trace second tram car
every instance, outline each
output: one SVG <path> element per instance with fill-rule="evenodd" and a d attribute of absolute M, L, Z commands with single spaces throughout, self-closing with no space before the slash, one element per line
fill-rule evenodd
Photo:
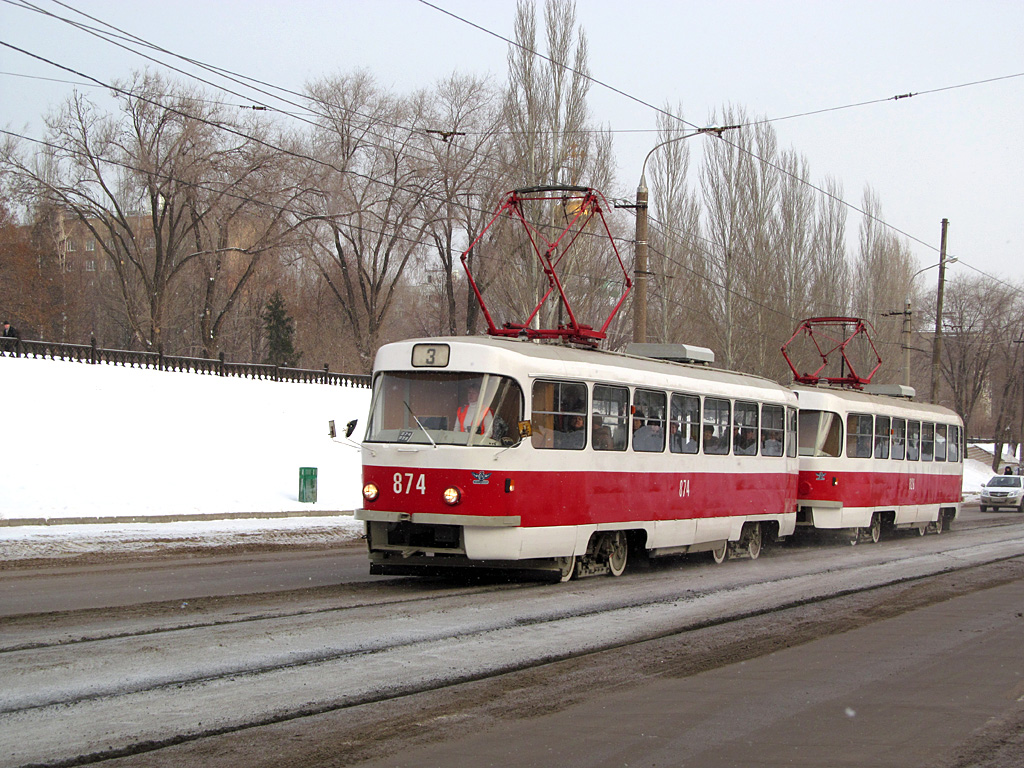
<path fill-rule="evenodd" d="M 482 337 L 408 340 L 381 347 L 375 360 L 371 411 L 363 447 L 364 505 L 355 515 L 366 522 L 372 573 L 404 573 L 472 565 L 549 570 L 564 580 L 578 573 L 623 573 L 630 552 L 654 555 L 705 551 L 721 562 L 729 553 L 757 557 L 764 541 L 793 534 L 798 518 L 797 395 L 789 388 L 756 376 L 577 347 Z"/>
<path fill-rule="evenodd" d="M 842 389 L 794 386 L 799 402 L 799 525 L 819 529 L 849 532 L 851 544 L 865 539 L 877 542 L 882 531 L 900 528 L 915 528 L 923 535 L 928 529 L 941 533 L 958 516 L 962 492 L 963 452 L 963 422 L 953 411 L 937 405 L 913 402 L 905 397 Z"/>

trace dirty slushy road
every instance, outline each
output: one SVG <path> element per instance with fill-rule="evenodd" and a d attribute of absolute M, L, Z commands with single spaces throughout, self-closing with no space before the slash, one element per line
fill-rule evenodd
<path fill-rule="evenodd" d="M 368 578 L 362 552 L 351 546 L 287 555 L 287 549 L 184 556 L 180 551 L 126 562 L 29 562 L 0 571 L 0 614 L 5 615 L 0 650 L 5 682 L 0 694 L 0 765 L 210 766 L 479 765 L 534 766 L 1021 765 L 1024 694 L 1024 518 L 967 509 L 951 534 L 895 537 L 870 546 L 784 544 L 754 561 L 736 560 L 717 567 L 701 556 L 660 561 L 618 579 L 599 577 L 558 585 L 486 579 L 456 581 Z M 73 611 L 43 598 L 60 590 L 96 578 L 94 605 Z M 113 575 L 155 588 L 125 590 Z M 24 592 L 36 590 L 35 610 L 25 610 Z"/>

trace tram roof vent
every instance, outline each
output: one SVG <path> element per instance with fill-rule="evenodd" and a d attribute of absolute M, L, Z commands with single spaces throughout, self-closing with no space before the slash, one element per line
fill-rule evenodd
<path fill-rule="evenodd" d="M 896 384 L 869 384 L 864 386 L 863 391 L 867 393 L 872 394 L 911 399 L 916 396 L 916 391 L 913 387 Z"/>
<path fill-rule="evenodd" d="M 714 352 L 709 348 L 683 344 L 637 343 L 629 343 L 625 349 L 626 354 L 654 359 L 674 362 L 710 365 L 715 362 Z"/>

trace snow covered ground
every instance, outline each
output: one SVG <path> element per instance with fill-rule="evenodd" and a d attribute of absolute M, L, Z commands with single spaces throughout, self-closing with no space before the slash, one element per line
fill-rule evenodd
<path fill-rule="evenodd" d="M 138 551 L 177 545 L 208 546 L 275 540 L 328 542 L 354 539 L 363 531 L 350 514 L 360 503 L 360 457 L 357 445 L 369 407 L 369 390 L 321 385 L 261 381 L 57 361 L 0 357 L 0 560 L 87 552 Z M 976 499 L 981 485 L 993 474 L 983 463 L 966 461 L 963 485 L 965 500 Z M 318 468 L 318 502 L 299 503 L 299 467 Z M 352 441 L 329 438 L 328 421 L 334 419 L 340 432 L 351 418 L 360 420 Z M 218 515 L 253 515 L 231 520 L 181 520 L 189 516 Z M 126 523 L 82 524 L 87 518 L 118 518 Z M 47 524 L 10 525 L 23 519 Z"/>

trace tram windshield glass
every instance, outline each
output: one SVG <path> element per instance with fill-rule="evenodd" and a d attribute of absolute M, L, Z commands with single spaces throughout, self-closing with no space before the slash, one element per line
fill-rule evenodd
<path fill-rule="evenodd" d="M 827 411 L 809 410 L 801 409 L 799 413 L 798 442 L 800 456 L 826 456 L 837 457 L 841 455 L 843 443 L 842 432 L 842 420 L 839 414 Z"/>
<path fill-rule="evenodd" d="M 389 443 L 508 447 L 519 441 L 518 423 L 523 419 L 523 396 L 519 384 L 507 377 L 490 374 L 414 371 L 382 372 L 375 379 L 369 426 L 365 440 L 369 442 Z"/>

